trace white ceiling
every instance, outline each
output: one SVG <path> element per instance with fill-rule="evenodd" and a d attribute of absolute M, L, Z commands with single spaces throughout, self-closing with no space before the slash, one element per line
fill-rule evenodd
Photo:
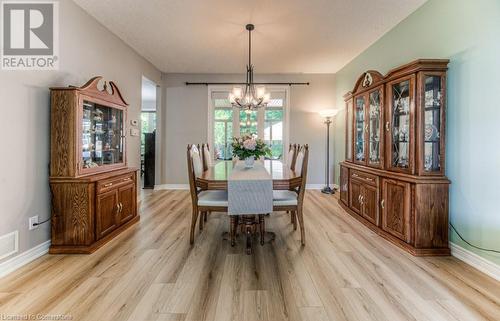
<path fill-rule="evenodd" d="M 243 26 L 248 23 L 256 24 L 256 29 L 253 33 L 253 61 L 256 73 L 335 73 L 389 30 L 423 4 L 425 0 L 216 0 L 73 0 L 163 72 L 196 73 L 244 73 L 247 60 L 247 33 Z"/>

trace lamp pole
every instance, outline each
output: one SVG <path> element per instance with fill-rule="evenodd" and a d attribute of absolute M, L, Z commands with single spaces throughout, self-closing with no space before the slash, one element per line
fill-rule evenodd
<path fill-rule="evenodd" d="M 326 143 L 327 146 L 326 151 L 326 185 L 321 191 L 326 194 L 334 194 L 334 190 L 329 186 L 329 155 L 330 157 L 329 147 L 330 143 L 329 142 L 329 138 L 330 134 L 329 133 L 330 129 L 330 125 L 332 122 L 331 117 L 326 117 L 326 119 L 324 123 L 327 125 L 327 129 L 326 134 L 327 134 Z"/>

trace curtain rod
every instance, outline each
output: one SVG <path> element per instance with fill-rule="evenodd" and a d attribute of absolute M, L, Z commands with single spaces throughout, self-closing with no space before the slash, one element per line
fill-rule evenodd
<path fill-rule="evenodd" d="M 206 85 L 204 86 L 213 85 L 246 85 L 246 83 L 238 82 L 185 82 L 186 86 L 199 85 Z M 305 85 L 307 86 L 311 84 L 308 82 L 255 82 L 254 85 L 286 85 L 290 86 L 295 85 Z"/>

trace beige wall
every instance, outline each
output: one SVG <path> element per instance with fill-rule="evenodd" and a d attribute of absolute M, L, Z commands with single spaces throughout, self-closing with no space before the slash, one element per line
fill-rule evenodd
<path fill-rule="evenodd" d="M 50 194 L 48 182 L 49 148 L 49 120 L 50 114 L 49 87 L 54 86 L 81 85 L 94 75 L 102 75 L 106 79 L 115 80 L 129 105 L 129 119 L 140 119 L 141 91 L 141 79 L 142 75 L 160 84 L 161 74 L 158 70 L 71 1 L 59 1 L 60 27 L 60 71 L 0 71 L 0 89 L 2 124 L 2 142 L 0 162 L 0 236 L 19 229 L 20 245 L 20 253 L 50 239 L 50 222 L 32 231 L 28 231 L 28 217 L 38 215 L 42 221 L 50 216 Z M 129 166 L 139 167 L 139 137 L 127 137 Z"/>
<path fill-rule="evenodd" d="M 188 143 L 201 143 L 207 141 L 208 111 L 208 88 L 204 86 L 186 86 L 184 82 L 231 82 L 244 80 L 245 75 L 229 74 L 163 74 L 163 87 L 161 117 L 162 131 L 161 138 L 164 143 L 162 147 L 161 180 L 158 184 L 187 184 L 187 175 L 185 151 Z M 322 119 L 316 114 L 319 109 L 333 108 L 335 103 L 335 76 L 331 74 L 276 74 L 274 75 L 256 75 L 256 81 L 281 82 L 310 82 L 310 86 L 292 86 L 290 90 L 290 143 L 308 143 L 310 147 L 310 154 L 308 184 L 323 184 L 325 179 L 325 149 L 326 145 L 325 136 L 325 126 Z M 333 159 L 330 163 L 333 169 Z"/>

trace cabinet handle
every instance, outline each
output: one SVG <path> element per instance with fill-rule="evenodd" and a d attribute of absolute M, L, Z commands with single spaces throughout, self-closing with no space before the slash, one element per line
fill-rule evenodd
<path fill-rule="evenodd" d="M 352 177 L 356 177 L 355 178 L 360 176 L 358 175 L 354 173 L 353 172 Z"/>
<path fill-rule="evenodd" d="M 364 131 L 367 132 L 368 132 L 368 124 L 365 124 Z"/>
<path fill-rule="evenodd" d="M 114 184 L 112 183 L 108 183 L 104 185 L 105 188 L 108 187 L 112 186 Z"/>
<path fill-rule="evenodd" d="M 368 177 L 365 177 L 365 180 L 372 181 L 373 181 L 373 179 Z"/>
<path fill-rule="evenodd" d="M 358 202 L 361 203 L 361 195 L 358 195 Z"/>
<path fill-rule="evenodd" d="M 115 215 L 118 215 L 120 212 L 120 203 L 117 203 L 116 206 L 116 211 Z"/>
<path fill-rule="evenodd" d="M 385 125 L 386 131 L 389 132 L 390 130 L 390 123 L 388 120 Z"/>
<path fill-rule="evenodd" d="M 120 203 L 120 213 L 121 213 L 123 209 L 123 205 L 120 201 L 119 205 Z"/>
<path fill-rule="evenodd" d="M 385 207 L 385 201 L 383 198 L 380 203 L 382 209 L 386 208 Z"/>
<path fill-rule="evenodd" d="M 132 179 L 130 178 L 127 178 L 123 179 L 123 181 L 130 181 Z"/>

